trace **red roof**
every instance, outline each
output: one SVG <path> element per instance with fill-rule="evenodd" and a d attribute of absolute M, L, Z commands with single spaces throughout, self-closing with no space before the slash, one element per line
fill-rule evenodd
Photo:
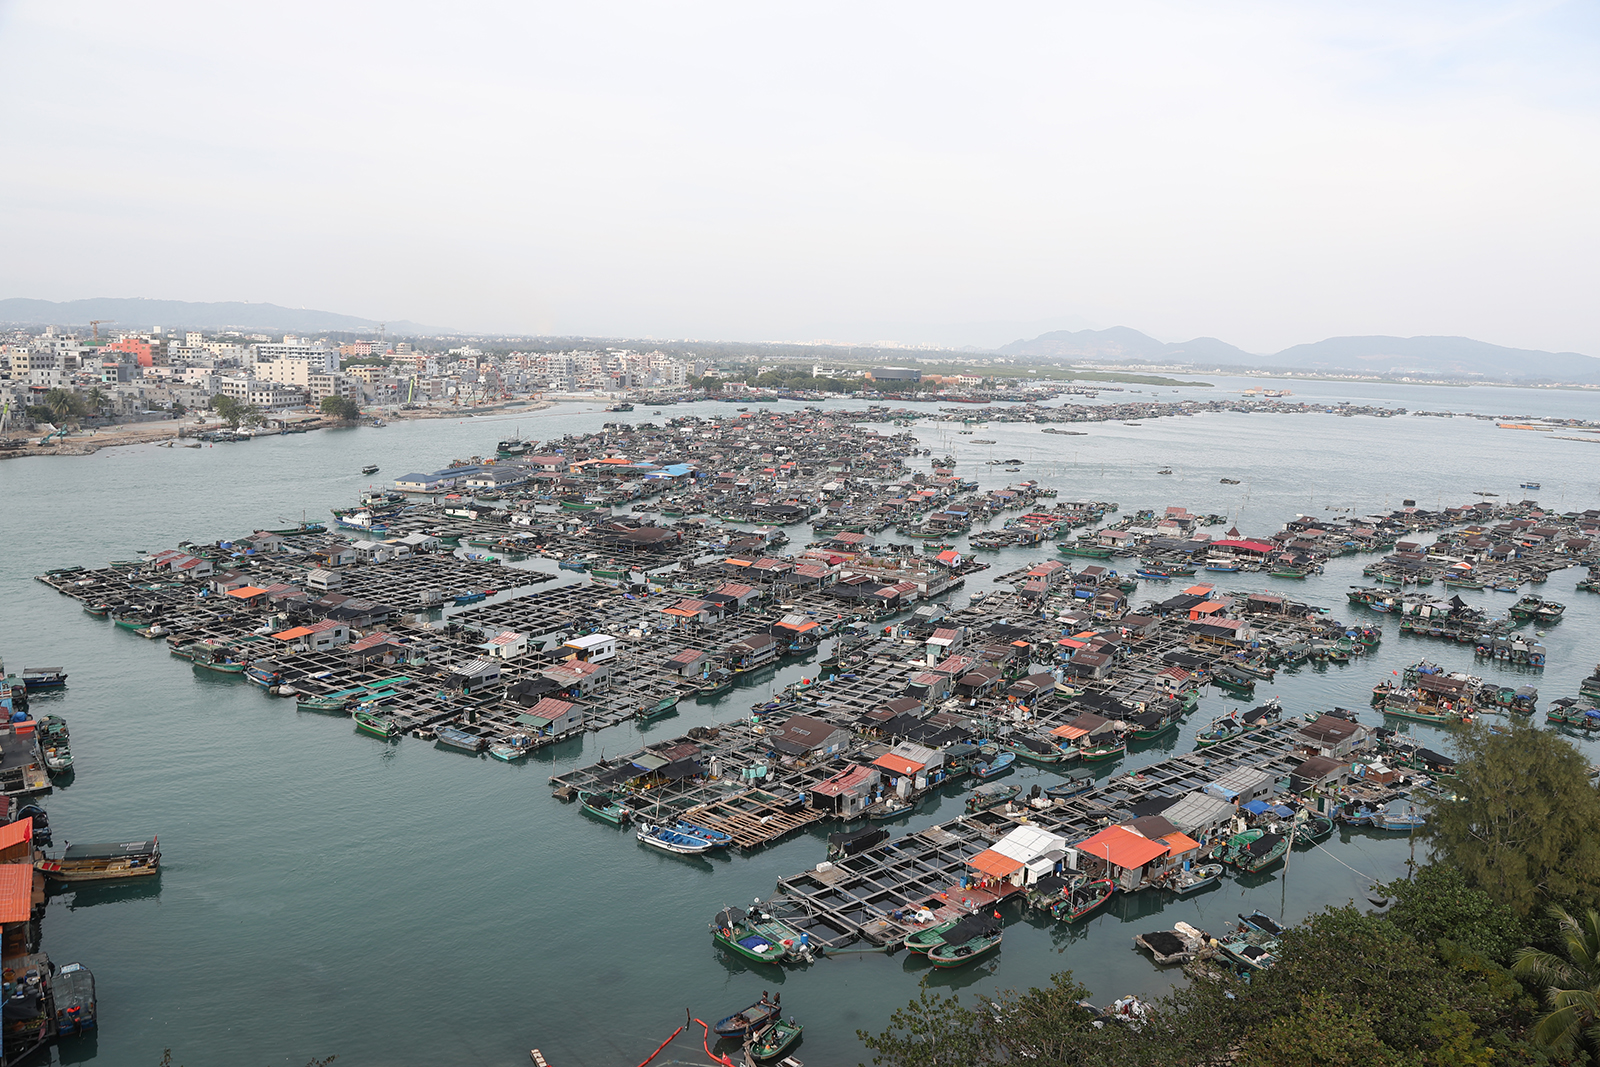
<path fill-rule="evenodd" d="M 26 922 L 31 916 L 34 879 L 34 868 L 27 863 L 0 864 L 0 923 L 15 923 Z"/>
<path fill-rule="evenodd" d="M 914 775 L 925 768 L 925 764 L 916 762 L 894 753 L 886 753 L 874 761 L 873 765 L 897 775 Z"/>
<path fill-rule="evenodd" d="M 568 713 L 575 705 L 571 703 L 553 698 L 547 697 L 542 699 L 525 713 L 530 716 L 552 721 L 561 717 Z"/>
<path fill-rule="evenodd" d="M 1277 546 L 1259 541 L 1230 539 L 1211 542 L 1214 546 L 1240 549 L 1252 552 L 1266 553 L 1274 551 Z"/>
<path fill-rule="evenodd" d="M 970 858 L 966 863 L 982 873 L 998 878 L 1004 878 L 1021 868 L 1023 865 L 1021 861 L 1005 855 L 992 849 L 987 849 Z"/>
<path fill-rule="evenodd" d="M 30 817 L 0 827 L 0 851 L 32 839 L 32 818 Z"/>
<path fill-rule="evenodd" d="M 1163 842 L 1149 839 L 1120 826 L 1110 826 L 1074 847 L 1083 853 L 1103 859 L 1118 867 L 1125 869 L 1137 869 L 1167 853 L 1169 846 Z"/>
<path fill-rule="evenodd" d="M 856 765 L 814 786 L 811 792 L 827 796 L 837 796 L 870 780 L 875 772 L 871 767 Z"/>

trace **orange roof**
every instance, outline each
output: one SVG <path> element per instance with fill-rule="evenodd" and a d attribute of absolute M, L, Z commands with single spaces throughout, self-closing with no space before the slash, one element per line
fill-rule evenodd
<path fill-rule="evenodd" d="M 1175 832 L 1158 839 L 1168 845 L 1169 854 L 1175 856 L 1201 847 L 1199 842 L 1180 832 Z"/>
<path fill-rule="evenodd" d="M 1004 878 L 1022 867 L 1022 862 L 989 848 L 968 859 L 967 864 L 984 874 L 999 878 Z"/>
<path fill-rule="evenodd" d="M 30 864 L 13 863 L 0 865 L 0 923 L 18 923 L 27 921 L 31 917 L 34 879 L 34 869 Z"/>
<path fill-rule="evenodd" d="M 1137 869 L 1168 853 L 1168 847 L 1165 843 L 1149 839 L 1120 826 L 1110 826 L 1074 847 L 1085 854 L 1105 860 L 1118 867 L 1125 869 Z"/>
<path fill-rule="evenodd" d="M 32 839 L 32 816 L 0 827 L 0 851 Z"/>
<path fill-rule="evenodd" d="M 225 595 L 243 599 L 247 599 L 267 592 L 264 588 L 251 586 L 243 586 L 229 591 Z"/>
<path fill-rule="evenodd" d="M 272 635 L 275 639 L 289 641 L 312 634 L 314 632 L 313 628 L 306 626 L 300 626 L 291 629 L 276 633 Z"/>
<path fill-rule="evenodd" d="M 873 765 L 899 775 L 913 775 L 924 768 L 925 764 L 915 762 L 904 757 L 893 753 L 886 753 L 873 762 Z"/>
<path fill-rule="evenodd" d="M 1088 730 L 1067 724 L 1055 728 L 1050 731 L 1052 735 L 1071 740 L 1088 735 Z"/>

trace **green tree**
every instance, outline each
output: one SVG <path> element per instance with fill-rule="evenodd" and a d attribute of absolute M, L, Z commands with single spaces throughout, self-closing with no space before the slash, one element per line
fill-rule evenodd
<path fill-rule="evenodd" d="M 214 412 L 230 426 L 237 427 L 243 417 L 243 405 L 233 398 L 222 394 L 217 394 L 211 397 L 210 405 Z"/>
<path fill-rule="evenodd" d="M 320 403 L 320 410 L 325 415 L 346 421 L 354 421 L 360 417 L 360 409 L 358 404 L 353 400 L 347 397 L 337 396 L 330 396 L 323 399 Z"/>
<path fill-rule="evenodd" d="M 1379 891 L 1396 900 L 1387 917 L 1396 927 L 1426 944 L 1449 943 L 1462 951 L 1507 964 L 1515 950 L 1528 939 L 1523 924 L 1509 906 L 1495 900 L 1487 892 L 1468 886 L 1462 872 L 1453 866 L 1430 864 L 1420 867 L 1412 879 L 1401 879 L 1381 887 Z"/>
<path fill-rule="evenodd" d="M 1362 1014 L 1352 1014 L 1327 994 L 1317 992 L 1302 996 L 1297 1013 L 1273 1019 L 1250 1034 L 1240 1047 L 1236 1063 L 1241 1067 L 1397 1067 L 1406 1059 L 1379 1039 L 1370 1020 Z"/>
<path fill-rule="evenodd" d="M 1600 794 L 1589 782 L 1588 760 L 1572 745 L 1552 732 L 1516 723 L 1508 731 L 1492 733 L 1479 727 L 1466 731 L 1459 738 L 1460 755 L 1453 798 L 1436 802 L 1422 835 L 1433 844 L 1435 863 L 1459 870 L 1467 886 L 1479 888 L 1520 915 L 1527 915 L 1540 901 L 1578 900 L 1593 901 L 1600 892 Z"/>
<path fill-rule="evenodd" d="M 1548 1010 L 1536 1020 L 1530 1035 L 1541 1045 L 1560 1050 L 1576 1048 L 1580 1040 L 1587 1043 L 1591 1052 L 1600 1051 L 1600 916 L 1593 908 L 1585 909 L 1580 919 L 1557 905 L 1550 905 L 1549 912 L 1558 924 L 1561 947 L 1560 955 L 1535 947 L 1527 947 L 1518 952 L 1512 969 L 1514 974 L 1531 979 L 1544 988 L 1544 1000 Z"/>
<path fill-rule="evenodd" d="M 892 1014 L 888 1029 L 877 1035 L 858 1030 L 858 1037 L 874 1055 L 873 1064 L 883 1067 L 972 1067 L 989 1061 L 980 1057 L 979 1018 L 977 1012 L 961 1005 L 958 995 L 931 994 L 924 986 L 916 1000 Z"/>

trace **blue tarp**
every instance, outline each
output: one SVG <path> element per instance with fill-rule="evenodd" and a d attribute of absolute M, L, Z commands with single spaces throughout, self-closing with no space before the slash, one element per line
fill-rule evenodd
<path fill-rule="evenodd" d="M 1243 805 L 1244 810 L 1254 815 L 1262 815 L 1270 809 L 1270 805 L 1263 801 L 1259 800 L 1254 800 Z"/>

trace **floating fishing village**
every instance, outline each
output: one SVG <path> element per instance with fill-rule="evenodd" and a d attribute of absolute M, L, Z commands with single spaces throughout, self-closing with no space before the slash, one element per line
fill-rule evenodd
<path fill-rule="evenodd" d="M 65 565 L 37 577 L 113 629 L 191 665 L 196 676 L 258 687 L 264 703 L 345 719 L 372 744 L 427 745 L 506 764 L 615 727 L 662 737 L 553 775 L 547 785 L 573 816 L 691 867 L 710 855 L 751 854 L 808 831 L 818 835 L 818 855 L 753 903 L 705 899 L 706 953 L 777 971 L 863 951 L 909 954 L 942 971 L 1000 959 L 1002 940 L 1087 921 L 1116 898 L 1171 901 L 1277 878 L 1298 852 L 1335 849 L 1335 830 L 1409 835 L 1452 779 L 1455 761 L 1417 739 L 1409 726 L 1529 720 L 1584 733 L 1600 728 L 1600 666 L 1577 692 L 1541 695 L 1535 683 L 1549 656 L 1540 636 L 1566 609 L 1537 591 L 1556 571 L 1589 567 L 1579 590 L 1600 591 L 1600 510 L 1555 514 L 1527 495 L 1426 509 L 1411 499 L 1386 514 L 1284 515 L 1278 528 L 1242 530 L 1223 515 L 1061 497 L 1017 458 L 989 462 L 1016 480 L 987 487 L 916 433 L 926 414 L 881 406 L 861 410 L 740 410 L 605 425 L 545 442 L 510 437 L 432 471 L 396 471 L 330 516 L 205 544 L 182 541 L 105 565 Z M 161 866 L 156 838 L 50 853 L 49 819 L 36 801 L 74 767 L 64 717 L 30 715 L 28 693 L 66 687 L 63 667 L 6 677 L 0 787 L 12 807 L 0 841 L 0 916 L 5 920 L 6 1062 L 95 1022 L 93 979 L 81 964 L 57 970 L 38 951 L 47 880 L 152 878 Z M 1282 918 L 1257 911 L 1206 930 L 1184 922 L 1139 931 L 1134 943 L 1157 964 L 1207 974 L 1272 968 Z M 1296 707 L 1270 694 L 1280 671 L 1356 671 L 1381 642 L 1404 636 L 1472 647 L 1481 677 L 1416 658 L 1406 670 L 1356 682 L 1369 707 Z M 790 1063 L 802 1039 L 803 991 L 682 1027 L 716 1062 Z M 1344 604 L 1310 604 L 1293 591 L 1337 558 L 1370 558 Z M 760 696 L 746 711 L 666 737 L 685 705 Z M 897 837 L 893 825 L 944 797 L 961 798 L 960 816 Z M 1179 754 L 1171 743 L 1207 693 L 1224 706 Z M 1133 994 L 1094 1010 L 1116 1019 L 1144 1010 Z M 1461 593 L 1508 593 L 1504 611 L 1469 605 Z M 1036 553 L 1030 564 L 995 568 L 1002 548 Z M 1026 766 L 1055 776 L 1025 788 L 1007 779 Z M 1164 755 L 1124 773 L 1117 764 L 1144 751 Z M 798 663 L 803 677 L 778 688 L 775 672 Z"/>

